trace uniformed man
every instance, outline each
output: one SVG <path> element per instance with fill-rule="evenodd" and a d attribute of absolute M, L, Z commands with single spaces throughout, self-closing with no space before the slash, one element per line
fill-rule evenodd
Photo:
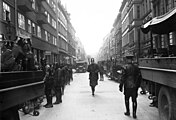
<path fill-rule="evenodd" d="M 99 75 L 98 74 L 100 70 L 99 71 L 99 67 L 98 64 L 94 63 L 94 58 L 91 59 L 91 64 L 89 65 L 87 70 L 89 73 L 90 84 L 92 92 L 93 97 L 94 96 L 95 88 L 96 84 L 97 86 L 98 84 Z"/>
<path fill-rule="evenodd" d="M 56 96 L 56 100 L 54 104 L 58 104 L 62 102 L 62 94 L 61 90 L 62 82 L 61 73 L 61 69 L 58 63 L 55 64 L 54 80 L 54 91 Z"/>
<path fill-rule="evenodd" d="M 99 66 L 100 72 L 99 71 L 100 75 L 100 81 L 104 81 L 104 68 L 101 62 Z"/>
<path fill-rule="evenodd" d="M 54 83 L 54 72 L 52 68 L 50 67 L 52 66 L 46 65 L 46 74 L 44 78 L 45 88 L 45 93 L 47 102 L 45 106 L 44 104 L 44 107 L 49 108 L 53 107 L 52 100 L 52 91 Z"/>
<path fill-rule="evenodd" d="M 61 85 L 61 89 L 62 95 L 64 95 L 65 85 L 66 87 L 67 81 L 67 72 L 66 65 L 65 67 L 62 63 L 61 67 L 60 76 L 62 82 Z"/>
<path fill-rule="evenodd" d="M 126 112 L 124 114 L 128 116 L 130 115 L 129 102 L 129 98 L 132 97 L 133 114 L 133 118 L 137 118 L 136 113 L 137 107 L 137 103 L 138 89 L 140 86 L 140 82 L 141 80 L 139 79 L 140 73 L 140 71 L 137 65 L 135 65 L 132 63 L 133 57 L 133 55 L 127 55 L 126 58 L 126 63 L 127 63 L 124 67 L 123 74 L 120 82 L 119 89 L 122 93 L 122 89 L 124 85 L 125 104 L 126 108 Z"/>

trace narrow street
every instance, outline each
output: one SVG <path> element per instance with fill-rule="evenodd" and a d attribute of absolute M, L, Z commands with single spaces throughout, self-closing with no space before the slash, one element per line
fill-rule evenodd
<path fill-rule="evenodd" d="M 88 74 L 89 73 L 75 73 L 73 82 L 71 82 L 71 84 L 66 86 L 65 93 L 63 97 L 63 101 L 62 103 L 58 105 L 54 105 L 54 107 L 52 108 L 47 108 L 41 107 L 39 111 L 40 111 L 40 116 L 24 115 L 25 114 L 20 112 L 20 114 L 21 120 L 129 120 L 134 119 L 132 118 L 134 117 L 130 116 L 129 117 L 124 115 L 125 108 L 124 104 L 123 95 L 118 89 L 118 83 L 116 83 L 107 79 L 106 77 L 104 81 L 99 81 L 99 83 L 96 89 L 95 95 L 94 98 L 91 94 L 91 90 L 89 85 Z M 140 120 L 159 120 L 157 108 L 149 107 L 149 105 L 151 101 L 149 100 L 147 95 L 143 95 L 139 94 L 138 101 L 137 119 Z M 53 102 L 55 102 L 55 98 L 53 98 Z M 45 101 L 41 104 L 45 105 Z"/>

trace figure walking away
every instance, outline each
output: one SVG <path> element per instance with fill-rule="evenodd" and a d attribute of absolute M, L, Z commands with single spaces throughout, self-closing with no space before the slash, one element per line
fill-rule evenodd
<path fill-rule="evenodd" d="M 97 86 L 98 84 L 99 75 L 98 74 L 100 70 L 99 69 L 98 63 L 97 65 L 94 61 L 94 58 L 91 58 L 91 63 L 92 64 L 88 65 L 88 69 L 87 70 L 89 73 L 90 84 L 92 92 L 93 97 L 94 96 L 95 88 L 96 84 Z"/>
<path fill-rule="evenodd" d="M 137 118 L 136 114 L 137 108 L 137 101 L 138 93 L 138 89 L 140 86 L 140 82 L 141 80 L 139 76 L 141 75 L 139 74 L 141 74 L 139 69 L 137 65 L 135 65 L 132 63 L 133 57 L 133 55 L 127 55 L 126 58 L 126 65 L 124 67 L 123 73 L 121 74 L 123 74 L 120 82 L 119 89 L 122 93 L 122 89 L 124 85 L 124 92 L 125 100 L 126 112 L 124 114 L 128 116 L 130 115 L 129 101 L 130 97 L 132 98 L 133 114 L 133 118 Z"/>

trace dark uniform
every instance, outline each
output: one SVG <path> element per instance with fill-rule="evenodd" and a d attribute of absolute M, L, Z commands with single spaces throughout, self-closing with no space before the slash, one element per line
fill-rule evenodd
<path fill-rule="evenodd" d="M 101 65 L 99 66 L 100 72 L 100 81 L 104 81 L 104 75 L 103 77 L 104 73 L 104 69 L 103 65 Z"/>
<path fill-rule="evenodd" d="M 65 85 L 70 85 L 70 75 L 68 66 L 67 65 L 64 67 L 65 79 Z"/>
<path fill-rule="evenodd" d="M 65 84 L 66 86 L 67 82 L 66 80 L 67 80 L 66 74 L 67 76 L 67 71 L 65 66 L 62 66 L 60 73 L 61 83 L 61 92 L 63 96 L 64 94 Z"/>
<path fill-rule="evenodd" d="M 140 82 L 141 80 L 139 79 L 140 73 L 140 71 L 137 65 L 135 65 L 131 62 L 130 62 L 124 67 L 123 76 L 122 74 L 122 79 L 121 79 L 119 88 L 122 93 L 122 87 L 124 86 L 125 103 L 126 109 L 125 115 L 130 115 L 129 102 L 129 98 L 132 97 L 133 109 L 133 118 L 136 118 L 137 103 L 138 89 L 140 86 Z M 132 57 L 125 57 L 128 59 L 132 59 Z"/>
<path fill-rule="evenodd" d="M 69 77 L 70 81 L 73 81 L 73 73 L 71 65 L 68 69 L 69 71 Z"/>
<path fill-rule="evenodd" d="M 92 94 L 94 97 L 95 87 L 97 84 L 98 86 L 98 81 L 99 77 L 98 72 L 99 74 L 99 66 L 98 65 L 94 63 L 94 59 L 92 57 L 91 62 L 92 62 L 88 67 L 87 71 L 89 72 L 90 86 L 91 86 Z"/>
<path fill-rule="evenodd" d="M 44 81 L 45 85 L 45 93 L 47 101 L 47 104 L 43 106 L 47 108 L 53 107 L 52 100 L 52 91 L 54 83 L 54 72 L 52 68 L 50 67 L 51 68 L 47 68 L 45 78 L 44 77 L 45 83 Z"/>
<path fill-rule="evenodd" d="M 58 104 L 62 102 L 62 94 L 61 89 L 62 83 L 61 74 L 61 70 L 57 64 L 56 65 L 54 76 L 54 89 L 56 97 L 56 100 L 54 104 Z"/>

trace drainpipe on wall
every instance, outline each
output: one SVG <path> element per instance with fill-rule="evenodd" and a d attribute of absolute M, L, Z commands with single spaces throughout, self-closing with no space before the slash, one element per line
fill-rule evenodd
<path fill-rule="evenodd" d="M 18 35 L 17 31 L 18 31 L 17 27 L 18 27 L 17 23 L 18 19 L 17 14 L 17 0 L 15 0 L 15 33 L 17 37 Z"/>

